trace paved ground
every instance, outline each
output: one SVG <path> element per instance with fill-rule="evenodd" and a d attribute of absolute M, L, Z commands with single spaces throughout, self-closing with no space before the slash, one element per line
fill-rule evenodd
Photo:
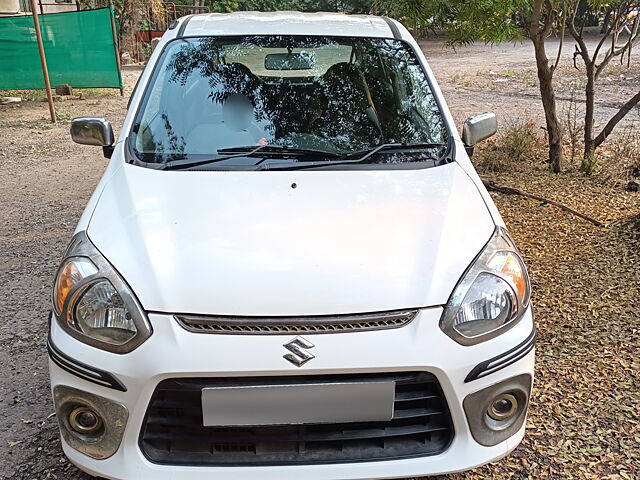
<path fill-rule="evenodd" d="M 46 323 L 52 278 L 62 253 L 78 219 L 106 164 L 98 149 L 72 144 L 68 134 L 68 122 L 73 117 L 84 115 L 107 116 L 117 131 L 124 118 L 127 97 L 106 93 L 98 95 L 94 90 L 86 100 L 64 102 L 57 105 L 61 122 L 53 127 L 47 123 L 47 108 L 44 102 L 25 102 L 20 106 L 0 107 L 0 362 L 3 374 L 0 380 L 0 480 L 24 480 L 54 478 L 74 480 L 87 478 L 68 463 L 61 451 L 48 385 L 46 343 Z M 444 50 L 437 42 L 424 42 L 424 48 L 448 98 L 455 117 L 460 120 L 473 113 L 495 110 L 505 119 L 526 115 L 540 121 L 542 111 L 537 97 L 529 45 L 477 46 L 456 51 Z M 622 72 L 623 77 L 612 77 L 604 86 L 609 89 L 606 103 L 614 105 L 637 86 L 640 79 Z M 130 92 L 139 72 L 129 70 L 125 71 L 126 92 Z M 566 99 L 571 85 L 562 83 L 560 95 Z M 528 478 L 525 474 L 513 470 L 513 478 Z M 591 478 L 576 472 L 574 478 Z M 601 106 L 600 112 L 608 113 L 606 104 Z M 487 475 L 483 478 L 507 478 Z M 636 67 L 634 75 L 640 77 Z"/>

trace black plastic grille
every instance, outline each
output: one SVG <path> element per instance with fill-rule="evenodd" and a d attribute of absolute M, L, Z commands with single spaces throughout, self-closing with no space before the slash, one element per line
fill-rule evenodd
<path fill-rule="evenodd" d="M 150 402 L 140 436 L 140 449 L 151 462 L 167 465 L 223 466 L 236 465 L 289 465 L 356 462 L 398 459 L 440 454 L 447 448 L 453 437 L 453 429 L 448 409 L 439 384 L 433 375 L 424 372 L 409 373 L 291 377 L 268 377 L 213 379 L 172 379 L 161 382 L 157 387 Z M 203 427 L 201 393 L 202 388 L 226 386 L 275 385 L 308 383 L 368 381 L 391 380 L 396 382 L 394 417 L 390 421 L 378 422 L 248 427 Z"/>

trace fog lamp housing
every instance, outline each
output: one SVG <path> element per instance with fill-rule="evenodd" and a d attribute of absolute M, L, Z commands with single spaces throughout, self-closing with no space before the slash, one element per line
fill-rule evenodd
<path fill-rule="evenodd" d="M 102 418 L 99 414 L 89 407 L 82 406 L 78 406 L 71 411 L 68 420 L 70 427 L 77 433 L 85 435 L 94 435 L 99 433 L 102 428 L 104 423 Z"/>
<path fill-rule="evenodd" d="M 487 411 L 488 416 L 495 421 L 505 421 L 511 418 L 518 411 L 519 403 L 515 395 L 511 393 L 504 393 L 495 398 L 491 403 Z"/>
<path fill-rule="evenodd" d="M 485 388 L 469 395 L 464 400 L 463 405 L 469 426 L 474 439 L 483 446 L 494 446 L 504 441 L 517 433 L 525 422 L 532 385 L 532 377 L 528 374 L 523 374 Z"/>
<path fill-rule="evenodd" d="M 53 391 L 54 403 L 62 437 L 69 446 L 90 457 L 101 460 L 108 458 L 115 454 L 121 444 L 128 417 L 128 411 L 124 405 L 106 398 L 63 385 L 57 385 Z"/>

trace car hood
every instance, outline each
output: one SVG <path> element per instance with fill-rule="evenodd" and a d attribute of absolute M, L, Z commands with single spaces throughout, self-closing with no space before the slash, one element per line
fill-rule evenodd
<path fill-rule="evenodd" d="M 87 232 L 90 239 L 131 286 L 146 311 L 251 316 L 320 315 L 383 311 L 445 304 L 461 276 L 492 235 L 495 225 L 475 184 L 455 162 L 444 166 L 421 170 L 281 171 L 261 172 L 158 171 L 124 164 L 107 182 L 91 218 Z"/>

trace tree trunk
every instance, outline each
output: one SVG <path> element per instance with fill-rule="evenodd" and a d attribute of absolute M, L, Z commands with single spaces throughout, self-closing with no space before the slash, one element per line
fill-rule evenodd
<path fill-rule="evenodd" d="M 583 173 L 591 174 L 595 166 L 595 146 L 593 130 L 594 130 L 595 91 L 595 76 L 594 65 L 587 65 L 587 84 L 585 89 L 586 107 L 584 137 L 584 154 L 580 169 Z"/>
<path fill-rule="evenodd" d="M 553 84 L 553 72 L 546 54 L 545 41 L 543 35 L 538 34 L 530 36 L 534 45 L 537 68 L 541 97 L 545 114 L 549 145 L 549 162 L 551 170 L 556 173 L 560 173 L 563 168 L 562 129 L 557 114 L 556 99 Z"/>

